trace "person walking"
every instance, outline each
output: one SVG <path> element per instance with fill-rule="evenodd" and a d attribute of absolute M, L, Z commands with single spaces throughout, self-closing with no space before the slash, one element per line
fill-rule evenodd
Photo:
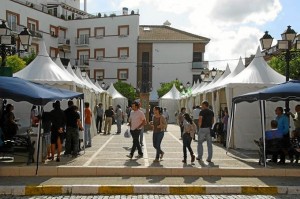
<path fill-rule="evenodd" d="M 69 100 L 71 101 L 68 101 L 68 105 L 69 107 L 64 111 L 66 116 L 66 136 L 65 151 L 64 155 L 71 155 L 71 153 L 73 157 L 77 157 L 77 154 L 78 156 L 80 146 L 79 145 L 79 130 L 83 130 L 83 128 L 80 120 L 80 116 L 78 112 L 77 113 L 78 107 L 73 104 L 73 101 Z"/>
<path fill-rule="evenodd" d="M 193 151 L 191 147 L 191 143 L 192 139 L 193 138 L 197 128 L 195 124 L 189 114 L 185 113 L 184 116 L 184 125 L 183 142 L 183 158 L 185 158 L 181 161 L 185 164 L 187 163 L 187 150 L 185 149 L 188 149 L 190 153 L 191 158 L 191 162 L 192 164 L 195 160 L 195 156 Z"/>
<path fill-rule="evenodd" d="M 103 116 L 104 114 L 103 105 L 104 104 L 100 103 L 96 106 L 96 124 L 97 132 L 99 135 L 102 131 Z"/>
<path fill-rule="evenodd" d="M 62 150 L 62 146 L 64 138 L 64 128 L 66 123 L 66 119 L 64 111 L 60 109 L 60 103 L 61 102 L 57 101 L 53 103 L 53 109 L 50 113 L 51 127 L 51 160 L 53 160 L 54 159 L 55 149 L 57 146 L 57 156 L 56 161 L 59 162 L 60 162 L 60 154 Z"/>
<path fill-rule="evenodd" d="M 169 115 L 168 111 L 166 107 L 163 108 L 163 113 L 162 114 L 164 117 L 166 121 L 166 126 L 164 130 L 165 131 L 167 131 L 167 128 L 169 119 Z"/>
<path fill-rule="evenodd" d="M 139 142 L 139 138 L 141 130 L 145 124 L 146 123 L 146 119 L 144 114 L 139 108 L 139 102 L 133 102 L 132 106 L 132 110 L 130 114 L 129 122 L 130 130 L 133 140 L 133 144 L 131 148 L 131 151 L 129 155 L 126 156 L 130 158 L 131 160 L 133 156 L 136 149 L 138 150 L 138 158 L 142 158 L 143 157 L 143 153 Z"/>
<path fill-rule="evenodd" d="M 184 117 L 183 117 L 186 111 L 186 108 L 184 107 L 182 107 L 180 113 L 178 115 L 178 121 L 180 128 L 181 135 L 180 139 L 182 139 L 183 134 L 184 130 L 183 121 L 184 123 Z"/>
<path fill-rule="evenodd" d="M 115 110 L 116 114 L 116 120 L 117 130 L 116 134 L 120 134 L 121 132 L 121 127 L 123 119 L 123 112 L 120 105 L 117 105 L 116 108 L 116 112 Z"/>
<path fill-rule="evenodd" d="M 105 120 L 104 133 L 102 134 L 107 135 L 105 134 L 109 135 L 111 130 L 112 122 L 114 115 L 113 107 L 111 104 L 107 110 L 106 109 L 104 114 L 105 116 Z"/>
<path fill-rule="evenodd" d="M 206 139 L 207 143 L 208 156 L 206 160 L 207 162 L 211 162 L 212 157 L 213 153 L 212 144 L 212 139 L 210 133 L 210 131 L 214 122 L 214 115 L 213 111 L 208 108 L 209 107 L 209 103 L 207 101 L 203 101 L 201 105 L 201 110 L 199 114 L 199 119 L 198 121 L 199 125 L 198 140 L 198 144 L 197 149 L 198 155 L 197 160 L 202 161 L 203 151 L 203 143 Z"/>
<path fill-rule="evenodd" d="M 199 105 L 198 105 L 193 109 L 192 114 L 194 123 L 196 124 L 197 130 L 196 132 L 200 131 L 199 130 L 199 123 L 198 122 L 199 118 L 199 114 L 201 110 Z M 194 134 L 193 140 L 197 140 L 195 138 L 195 136 Z"/>
<path fill-rule="evenodd" d="M 164 153 L 161 149 L 161 143 L 164 136 L 164 130 L 166 126 L 166 121 L 164 117 L 162 115 L 162 108 L 156 106 L 153 108 L 153 112 L 154 114 L 152 120 L 150 123 L 152 125 L 153 131 L 153 146 L 156 150 L 156 156 L 153 162 L 160 162 L 158 161 L 163 159 Z"/>
<path fill-rule="evenodd" d="M 84 111 L 85 115 L 84 120 L 85 118 L 84 123 L 84 128 L 85 144 L 86 149 L 87 147 L 91 147 L 92 146 L 91 137 L 90 126 L 91 128 L 92 114 L 91 109 L 89 107 L 89 103 L 87 102 L 85 102 L 85 107 Z"/>

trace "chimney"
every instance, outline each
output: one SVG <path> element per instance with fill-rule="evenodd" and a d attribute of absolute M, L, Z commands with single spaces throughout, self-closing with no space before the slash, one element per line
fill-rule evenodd
<path fill-rule="evenodd" d="M 84 11 L 87 12 L 87 0 L 84 0 Z"/>

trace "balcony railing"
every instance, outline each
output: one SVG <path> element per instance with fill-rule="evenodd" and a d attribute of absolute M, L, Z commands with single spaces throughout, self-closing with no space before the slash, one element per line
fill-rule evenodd
<path fill-rule="evenodd" d="M 192 69 L 207 69 L 209 64 L 208 65 L 208 61 L 203 61 L 201 62 L 192 62 Z"/>
<path fill-rule="evenodd" d="M 59 37 L 58 40 L 58 44 L 61 45 L 70 45 L 70 39 L 68 38 Z"/>
<path fill-rule="evenodd" d="M 83 38 L 85 39 L 79 38 L 75 38 L 75 44 L 78 45 L 89 45 L 89 38 L 87 37 Z"/>

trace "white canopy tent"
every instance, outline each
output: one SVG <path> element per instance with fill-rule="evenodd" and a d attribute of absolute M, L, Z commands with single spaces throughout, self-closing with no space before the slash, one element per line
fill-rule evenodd
<path fill-rule="evenodd" d="M 111 83 L 109 89 L 108 87 L 107 91 L 112 97 L 112 105 L 114 108 L 118 105 L 120 105 L 122 110 L 123 110 L 124 113 L 126 110 L 127 105 L 128 107 L 128 99 L 118 92 L 113 85 L 113 83 Z"/>
<path fill-rule="evenodd" d="M 75 86 L 76 84 L 70 76 L 62 69 L 55 63 L 52 60 L 46 50 L 45 44 L 43 40 L 40 43 L 40 50 L 36 58 L 27 66 L 23 69 L 13 74 L 14 77 L 17 77 L 34 82 L 51 85 L 55 85 L 58 87 L 65 88 L 71 90 L 75 90 L 76 88 Z"/>
<path fill-rule="evenodd" d="M 269 66 L 265 61 L 261 53 L 260 48 L 258 48 L 255 56 L 251 63 L 242 71 L 233 78 L 229 82 L 222 86 L 225 91 L 226 99 L 226 103 L 230 114 L 231 110 L 231 104 L 232 98 L 243 94 L 259 90 L 260 89 L 276 85 L 285 82 L 285 76 L 278 73 Z M 260 124 L 260 112 L 258 108 L 258 104 L 254 102 L 250 104 L 246 103 L 240 104 L 238 109 L 235 114 L 235 123 L 233 127 L 232 140 L 232 147 L 236 148 L 253 149 L 257 149 L 257 147 L 252 140 L 261 136 L 261 131 L 258 124 Z M 284 106 L 284 103 L 279 102 L 275 103 L 267 102 L 270 103 L 267 107 L 266 112 L 266 119 L 269 121 L 275 118 L 275 114 L 274 111 L 276 106 Z"/>
<path fill-rule="evenodd" d="M 165 108 L 163 107 L 167 108 L 167 109 L 169 113 L 169 123 L 176 123 L 175 113 L 179 111 L 180 109 L 180 102 L 181 94 L 176 87 L 174 83 L 173 86 L 170 91 L 163 96 L 159 99 L 159 106 Z"/>

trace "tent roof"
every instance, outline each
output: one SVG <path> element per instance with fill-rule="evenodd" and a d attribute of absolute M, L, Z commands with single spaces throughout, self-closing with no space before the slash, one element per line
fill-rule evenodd
<path fill-rule="evenodd" d="M 52 101 L 65 99 L 82 98 L 85 96 L 81 93 L 75 92 L 69 90 L 52 87 L 32 82 L 15 77 L 0 77 L 0 98 L 11 99 L 18 102 L 21 101 L 26 101 L 35 105 L 44 105 Z"/>
<path fill-rule="evenodd" d="M 35 82 L 41 82 L 49 84 L 63 84 L 74 85 L 75 82 L 72 79 L 68 74 L 53 62 L 46 50 L 45 44 L 43 40 L 40 44 L 40 51 L 36 58 L 28 65 L 25 68 L 18 72 L 13 74 L 14 77 L 17 77 Z"/>
<path fill-rule="evenodd" d="M 75 74 L 70 63 L 69 61 L 69 63 L 66 70 L 68 71 L 70 75 L 72 75 L 74 79 L 74 81 L 80 83 L 80 84 L 82 87 L 86 86 L 84 82 Z"/>
<path fill-rule="evenodd" d="M 206 86 L 201 88 L 198 92 L 205 92 L 211 89 L 212 87 L 213 89 L 215 84 L 216 85 L 220 82 L 231 73 L 231 71 L 228 64 L 227 64 L 226 68 L 223 74 L 217 79 L 216 78 L 212 81 Z"/>
<path fill-rule="evenodd" d="M 107 91 L 112 97 L 112 99 L 121 98 L 126 98 L 124 96 L 117 91 L 113 85 L 113 83 L 111 83 L 109 89 L 108 87 Z"/>
<path fill-rule="evenodd" d="M 226 84 L 243 84 L 241 83 L 248 84 L 277 84 L 285 82 L 285 76 L 282 75 L 278 73 L 269 66 L 263 58 L 262 53 L 261 55 L 260 47 L 258 47 L 256 54 L 254 58 L 251 62 L 246 68 L 233 78 L 232 78 L 230 83 Z"/>
<path fill-rule="evenodd" d="M 237 65 L 233 71 L 223 79 L 222 80 L 217 82 L 217 83 L 213 85 L 211 89 L 214 90 L 214 89 L 222 87 L 224 85 L 233 81 L 233 78 L 235 78 L 235 76 L 245 69 L 245 66 L 242 61 L 242 58 L 240 57 Z"/>
<path fill-rule="evenodd" d="M 234 97 L 231 101 L 235 103 L 246 102 L 252 102 L 260 100 L 275 101 L 282 101 L 287 99 L 292 100 L 300 100 L 300 81 L 298 80 L 294 80 L 287 82 L 267 88 L 263 89 L 253 92 Z"/>
<path fill-rule="evenodd" d="M 177 89 L 174 83 L 173 85 L 169 92 L 165 94 L 165 95 L 160 98 L 162 99 L 179 99 L 181 98 L 181 94 Z"/>

